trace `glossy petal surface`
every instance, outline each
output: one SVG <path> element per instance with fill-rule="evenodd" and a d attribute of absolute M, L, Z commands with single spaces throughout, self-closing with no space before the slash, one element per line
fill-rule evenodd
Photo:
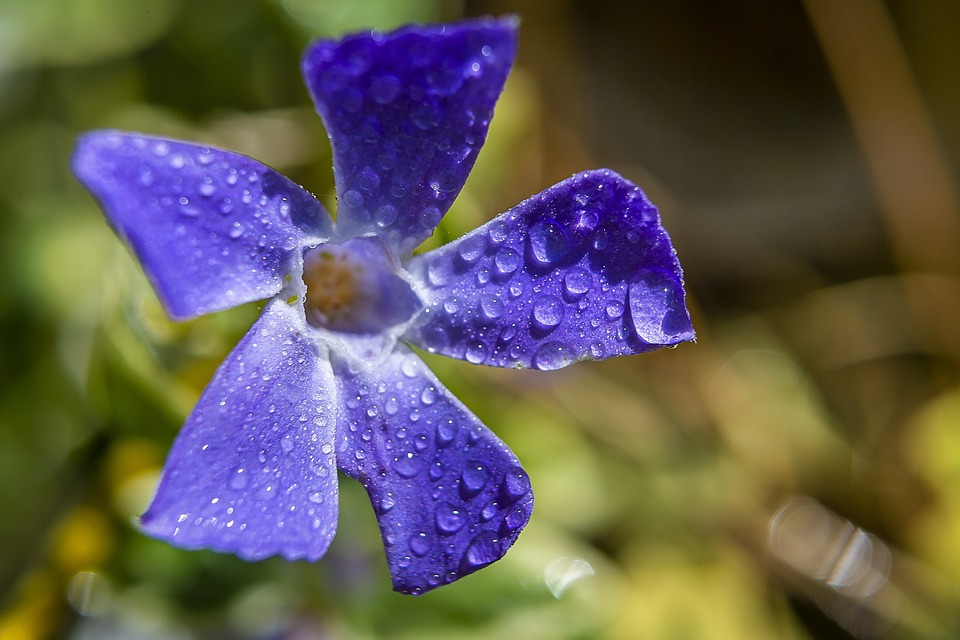
<path fill-rule="evenodd" d="M 333 362 L 344 405 L 338 432 L 337 452 L 339 468 L 365 485 L 377 515 L 395 590 L 416 595 L 467 575 L 501 558 L 529 520 L 534 505 L 529 479 L 512 452 L 436 380 L 420 359 L 403 346 L 382 363 L 351 365 Z"/>
<path fill-rule="evenodd" d="M 300 248 L 305 243 L 314 244 L 331 236 L 332 221 L 316 199 L 284 176 L 254 160 L 235 153 L 188 143 L 115 132 L 95 132 L 81 137 L 72 161 L 75 175 L 99 200 L 112 227 L 131 245 L 171 317 L 184 319 L 275 295 L 282 287 L 284 277 L 299 268 Z"/>
<path fill-rule="evenodd" d="M 338 199 L 338 233 L 342 236 L 379 234 L 404 253 L 409 253 L 430 235 L 462 187 L 484 141 L 493 110 L 515 56 L 517 40 L 515 19 L 465 21 L 455 25 L 408 27 L 385 35 L 377 32 L 356 35 L 337 41 L 319 41 L 308 50 L 302 63 L 305 80 L 332 141 Z"/>
<path fill-rule="evenodd" d="M 336 422 L 336 398 L 331 367 L 325 358 L 320 358 L 298 311 L 277 300 L 270 302 L 261 317 L 222 364 L 173 444 L 155 499 L 141 521 L 146 533 L 185 548 L 204 548 L 233 553 L 250 561 L 278 554 L 287 559 L 318 560 L 325 552 L 336 530 L 338 498 L 334 445 Z"/>
<path fill-rule="evenodd" d="M 408 334 L 408 340 L 430 350 L 477 363 L 506 367 L 532 367 L 551 370 L 582 360 L 637 353 L 695 338 L 685 303 L 682 273 L 669 238 L 653 206 L 638 188 L 609 169 L 578 174 L 526 201 L 455 242 L 412 259 L 409 270 L 427 285 L 426 309 L 421 323 Z"/>

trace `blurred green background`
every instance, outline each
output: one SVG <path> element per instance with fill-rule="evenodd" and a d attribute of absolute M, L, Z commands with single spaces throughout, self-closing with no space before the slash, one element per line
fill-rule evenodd
<path fill-rule="evenodd" d="M 0 640 L 43 638 L 545 638 L 549 639 L 960 638 L 960 206 L 960 4 L 948 0 L 730 1 L 178 0 L 8 0 L 0 5 L 0 331 Z M 531 475 L 538 502 L 532 522 L 504 561 L 418 599 L 391 592 L 375 520 L 360 485 L 343 480 L 340 531 L 327 557 L 317 564 L 243 561 L 207 552 L 184 552 L 138 535 L 131 523 L 149 498 L 170 441 L 218 364 L 258 314 L 255 304 L 183 324 L 168 322 L 134 261 L 67 170 L 75 135 L 91 128 L 122 128 L 216 144 L 252 155 L 289 175 L 334 207 L 329 145 L 299 77 L 299 55 L 310 40 L 357 30 L 510 11 L 523 17 L 520 53 L 473 176 L 432 243 L 449 240 L 576 171 L 607 165 L 641 185 L 660 207 L 684 265 L 699 343 L 638 357 L 584 364 L 554 373 L 498 371 L 430 357 L 439 377 L 514 449 Z"/>

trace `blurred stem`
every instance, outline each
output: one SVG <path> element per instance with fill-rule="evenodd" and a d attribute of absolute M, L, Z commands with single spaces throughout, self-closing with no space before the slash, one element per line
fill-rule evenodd
<path fill-rule="evenodd" d="M 960 224 L 957 189 L 938 141 L 935 129 L 890 18 L 883 4 L 877 0 L 805 0 L 806 9 L 851 120 L 876 191 L 896 258 L 904 270 L 960 274 Z"/>

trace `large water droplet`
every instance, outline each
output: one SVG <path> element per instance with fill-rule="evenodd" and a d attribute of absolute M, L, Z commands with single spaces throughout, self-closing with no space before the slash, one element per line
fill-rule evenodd
<path fill-rule="evenodd" d="M 486 242 L 486 238 L 480 234 L 476 234 L 463 238 L 459 243 L 457 248 L 460 258 L 469 265 L 477 261 L 484 253 Z"/>
<path fill-rule="evenodd" d="M 508 512 L 504 519 L 504 524 L 509 531 L 516 531 L 526 524 L 529 518 L 529 514 L 526 507 L 520 507 L 512 509 Z"/>
<path fill-rule="evenodd" d="M 481 364 L 488 358 L 489 350 L 486 344 L 475 340 L 472 340 L 467 346 L 465 354 L 465 359 L 469 362 L 475 364 Z"/>
<path fill-rule="evenodd" d="M 689 320 L 682 302 L 682 290 L 678 283 L 667 273 L 649 270 L 644 272 L 628 288 L 628 299 L 632 324 L 639 338 L 651 344 L 661 344 L 674 343 L 684 334 L 690 332 Z"/>
<path fill-rule="evenodd" d="M 573 363 L 576 361 L 576 355 L 569 346 L 559 342 L 551 341 L 542 345 L 535 354 L 532 363 L 535 368 L 546 371 L 558 369 Z"/>
<path fill-rule="evenodd" d="M 547 294 L 541 296 L 535 301 L 533 309 L 533 316 L 535 321 L 543 327 L 555 327 L 562 321 L 564 314 L 564 304 L 558 297 Z"/>
<path fill-rule="evenodd" d="M 391 465 L 394 470 L 402 477 L 407 479 L 415 477 L 421 469 L 422 464 L 419 458 L 414 453 L 406 453 L 394 459 Z"/>
<path fill-rule="evenodd" d="M 454 416 L 448 415 L 440 419 L 436 426 L 436 437 L 438 447 L 446 447 L 453 443 L 457 435 L 459 426 Z"/>
<path fill-rule="evenodd" d="M 464 555 L 464 563 L 471 569 L 475 569 L 491 563 L 498 559 L 501 555 L 499 540 L 494 532 L 490 531 L 482 531 L 473 538 L 469 544 Z"/>
<path fill-rule="evenodd" d="M 574 267 L 565 274 L 564 279 L 564 286 L 565 292 L 573 298 L 577 298 L 583 295 L 589 291 L 592 285 L 592 275 L 585 269 L 578 267 Z"/>
<path fill-rule="evenodd" d="M 515 500 L 523 496 L 529 492 L 530 488 L 530 483 L 528 475 L 522 468 L 515 466 L 508 470 L 505 475 L 504 482 L 504 490 L 509 497 Z"/>
<path fill-rule="evenodd" d="M 231 488 L 238 490 L 245 489 L 248 483 L 248 475 L 242 467 L 237 468 L 230 481 Z"/>
<path fill-rule="evenodd" d="M 438 530 L 441 534 L 450 535 L 455 533 L 462 529 L 465 523 L 465 519 L 461 510 L 448 503 L 443 503 L 438 506 L 435 514 L 436 518 L 436 525 Z"/>
<path fill-rule="evenodd" d="M 479 305 L 482 313 L 486 317 L 492 319 L 500 317 L 504 311 L 504 306 L 502 301 L 498 296 L 491 294 L 485 294 L 481 296 Z"/>
<path fill-rule="evenodd" d="M 535 259 L 542 264 L 549 264 L 561 260 L 567 253 L 569 249 L 569 241 L 564 232 L 557 223 L 551 220 L 544 220 L 534 225 L 531 229 L 529 234 L 532 253 Z"/>
<path fill-rule="evenodd" d="M 408 544 L 413 554 L 418 557 L 422 557 L 428 553 L 430 548 L 430 543 L 425 533 L 421 532 L 410 537 Z"/>
<path fill-rule="evenodd" d="M 360 188 L 369 191 L 376 190 L 380 184 L 380 176 L 371 168 L 367 167 L 360 172 L 358 184 L 359 184 Z"/>
<path fill-rule="evenodd" d="M 473 497 L 483 490 L 488 480 L 488 473 L 482 463 L 474 461 L 468 461 L 465 467 L 461 473 L 461 487 L 465 498 Z"/>
<path fill-rule="evenodd" d="M 504 247 L 498 252 L 494 258 L 494 265 L 498 273 L 503 276 L 511 274 L 517 269 L 521 261 L 519 253 L 510 247 Z"/>
<path fill-rule="evenodd" d="M 624 304 L 618 300 L 611 300 L 607 302 L 605 309 L 607 317 L 611 319 L 616 319 L 622 316 L 624 312 Z"/>

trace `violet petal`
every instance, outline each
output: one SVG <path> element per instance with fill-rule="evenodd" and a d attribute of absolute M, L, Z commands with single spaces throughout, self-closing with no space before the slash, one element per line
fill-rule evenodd
<path fill-rule="evenodd" d="M 421 323 L 410 330 L 406 339 L 431 351 L 492 366 L 556 369 L 577 361 L 638 353 L 695 338 L 686 306 L 681 267 L 657 211 L 639 188 L 610 170 L 598 170 L 578 174 L 529 199 L 458 240 L 412 259 L 408 269 L 425 284 L 425 307 Z"/>
<path fill-rule="evenodd" d="M 331 236 L 332 222 L 320 203 L 311 195 L 279 173 L 244 155 L 195 144 L 110 131 L 90 132 L 80 138 L 72 163 L 74 174 L 99 200 L 109 222 L 133 249 L 171 317 L 184 319 L 275 295 L 282 289 L 284 277 L 299 267 L 301 245 L 318 243 Z"/>
<path fill-rule="evenodd" d="M 140 520 L 145 533 L 185 548 L 207 548 L 255 560 L 278 554 L 289 560 L 300 559 L 317 560 L 325 553 L 334 535 L 337 521 L 338 491 L 334 447 L 337 399 L 330 362 L 319 356 L 299 311 L 275 299 L 220 367 L 173 444 L 154 501 Z"/>
<path fill-rule="evenodd" d="M 487 19 L 445 25 L 408 27 L 386 34 L 371 32 L 347 37 L 339 41 L 318 41 L 306 52 L 303 62 L 304 78 L 332 142 L 338 201 L 338 232 L 341 237 L 376 234 L 385 238 L 402 253 L 409 253 L 430 235 L 460 191 L 484 141 L 493 110 L 515 56 L 517 44 L 517 21 L 513 18 Z"/>
<path fill-rule="evenodd" d="M 404 593 L 419 594 L 462 577 L 498 560 L 514 542 L 532 514 L 533 497 L 528 476 L 507 446 L 441 385 L 421 360 L 403 345 L 383 362 L 354 366 L 334 360 L 334 368 L 345 406 L 338 432 L 337 455 L 339 468 L 364 484 L 376 512 L 395 589 Z"/>

